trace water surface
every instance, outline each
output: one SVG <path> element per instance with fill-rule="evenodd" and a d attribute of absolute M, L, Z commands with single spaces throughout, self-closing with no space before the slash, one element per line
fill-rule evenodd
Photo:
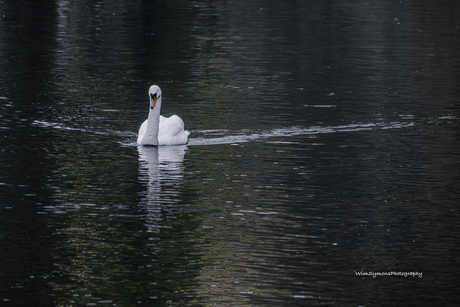
<path fill-rule="evenodd" d="M 145 1 L 0 1 L 0 140 L 0 288 L 2 305 L 203 306 L 341 305 L 346 306 L 403 305 L 452 305 L 458 302 L 459 216 L 459 99 L 459 5 L 453 2 L 421 3 L 417 1 L 331 2 L 314 1 L 272 2 L 256 1 L 182 2 L 152 3 Z M 192 135 L 188 146 L 136 147 L 137 130 L 148 113 L 147 89 L 157 83 L 164 94 L 163 113 L 181 115 Z M 356 272 L 419 272 L 418 276 L 359 276 Z"/>

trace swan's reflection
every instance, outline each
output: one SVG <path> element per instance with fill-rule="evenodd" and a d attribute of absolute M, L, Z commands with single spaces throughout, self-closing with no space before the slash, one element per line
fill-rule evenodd
<path fill-rule="evenodd" d="M 142 207 L 146 210 L 146 226 L 150 232 L 159 232 L 165 218 L 164 216 L 172 217 L 178 209 L 177 205 L 180 193 L 178 189 L 182 181 L 184 170 L 183 162 L 185 153 L 188 148 L 185 146 L 138 146 L 139 158 L 139 181 L 147 184 L 147 191 L 141 202 Z"/>

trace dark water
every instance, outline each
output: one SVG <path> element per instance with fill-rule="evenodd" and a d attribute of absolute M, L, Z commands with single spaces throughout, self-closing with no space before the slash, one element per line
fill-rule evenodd
<path fill-rule="evenodd" d="M 170 1 L 0 1 L 0 306 L 163 306 L 268 306 L 323 305 L 358 306 L 395 305 L 454 305 L 459 302 L 460 123 L 460 4 L 456 1 Z M 147 115 L 149 85 L 159 83 L 163 92 L 163 114 L 180 114 L 192 134 L 188 146 L 139 148 L 135 144 L 138 128 Z M 419 272 L 414 276 L 357 276 L 361 272 Z"/>

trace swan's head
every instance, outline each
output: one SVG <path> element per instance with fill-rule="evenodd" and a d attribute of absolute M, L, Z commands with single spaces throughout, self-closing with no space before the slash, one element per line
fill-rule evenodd
<path fill-rule="evenodd" d="M 153 110 L 157 104 L 157 101 L 161 102 L 160 101 L 162 93 L 160 88 L 156 85 L 152 85 L 149 89 L 150 106 L 150 110 L 151 108 Z"/>

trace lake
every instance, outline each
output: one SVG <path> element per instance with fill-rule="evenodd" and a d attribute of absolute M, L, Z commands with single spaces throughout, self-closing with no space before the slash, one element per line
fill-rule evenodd
<path fill-rule="evenodd" d="M 459 303 L 460 123 L 460 4 L 453 1 L 273 1 L 100 1 L 66 0 L 12 1 L 0 0 L 0 304 L 6 306 L 287 306 L 333 305 L 346 306 L 455 305 Z M 187 146 L 137 147 L 137 132 L 148 113 L 148 90 L 151 84 L 160 85 L 163 95 L 162 115 L 180 115 L 191 134 Z"/>

